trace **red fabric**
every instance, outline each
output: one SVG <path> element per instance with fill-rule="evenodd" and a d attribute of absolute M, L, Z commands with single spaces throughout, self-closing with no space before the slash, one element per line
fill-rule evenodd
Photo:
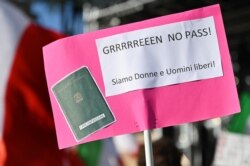
<path fill-rule="evenodd" d="M 3 166 L 6 159 L 6 154 L 5 147 L 3 142 L 4 141 L 0 139 L 0 166 Z"/>
<path fill-rule="evenodd" d="M 44 70 L 42 52 L 42 46 L 43 46 L 63 36 L 42 28 L 31 23 L 24 33 L 18 46 L 8 82 L 5 103 L 6 108 L 3 138 L 5 143 L 7 153 L 6 166 L 20 166 L 24 165 L 35 166 L 48 166 L 75 165 L 80 166 L 82 163 L 76 154 L 68 151 L 58 150 L 56 135 L 47 87 Z"/>

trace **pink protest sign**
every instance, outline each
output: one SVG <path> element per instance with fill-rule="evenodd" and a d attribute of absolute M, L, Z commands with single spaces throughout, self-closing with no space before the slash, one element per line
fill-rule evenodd
<path fill-rule="evenodd" d="M 60 149 L 72 146 L 81 143 L 102 139 L 122 134 L 138 132 L 147 129 L 158 128 L 175 125 L 229 115 L 240 111 L 230 57 L 222 19 L 219 5 L 211 6 L 140 22 L 61 39 L 44 47 L 44 58 L 46 75 L 56 128 L 58 143 Z M 85 115 L 89 117 L 84 122 Z M 73 116 L 74 112 L 78 112 Z"/>

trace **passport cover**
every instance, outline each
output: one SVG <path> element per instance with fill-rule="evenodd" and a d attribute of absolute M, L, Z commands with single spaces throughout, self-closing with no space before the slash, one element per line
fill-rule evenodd
<path fill-rule="evenodd" d="M 79 69 L 68 75 L 64 78 L 55 84 L 52 88 L 52 90 L 59 104 L 64 116 L 74 135 L 76 141 L 80 141 L 82 139 L 114 122 L 115 122 L 115 118 L 94 80 L 87 67 L 83 67 Z"/>

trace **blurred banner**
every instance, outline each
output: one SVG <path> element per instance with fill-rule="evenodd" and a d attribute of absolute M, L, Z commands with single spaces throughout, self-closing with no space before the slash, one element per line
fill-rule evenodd
<path fill-rule="evenodd" d="M 46 83 L 42 55 L 42 47 L 47 44 L 64 36 L 40 27 L 34 24 L 22 13 L 14 7 L 6 2 L 0 0 L 0 20 L 1 24 L 0 29 L 0 72 L 0 121 L 1 137 L 3 140 L 0 145 L 0 163 L 5 153 L 7 156 L 5 163 L 6 166 L 23 165 L 34 165 L 38 166 L 51 165 L 59 166 L 64 165 L 83 165 L 83 163 L 73 151 L 69 150 L 59 151 L 56 140 L 55 130 L 49 98 Z M 4 153 L 4 147 L 6 151 Z"/>
<path fill-rule="evenodd" d="M 249 160 L 250 152 L 250 95 L 249 90 L 244 90 L 240 95 L 240 99 L 241 111 L 240 113 L 233 116 L 231 118 L 228 124 L 228 131 L 225 131 L 220 134 L 217 145 L 216 150 L 215 156 L 214 163 L 215 166 L 233 166 L 235 165 L 246 166 L 250 165 L 250 158 Z"/>
<path fill-rule="evenodd" d="M 131 24 L 116 27 L 94 32 L 70 37 L 56 41 L 43 48 L 46 76 L 53 110 L 59 148 L 64 148 L 87 142 L 123 134 L 138 132 L 147 129 L 158 128 L 233 114 L 240 111 L 234 77 L 221 14 L 219 5 L 211 6 Z M 104 121 L 106 116 L 110 118 L 110 110 L 116 119 L 108 127 Z M 90 119 L 82 122 L 77 115 L 86 115 Z M 74 134 L 88 131 L 79 139 L 75 139 Z M 142 71 L 137 81 L 134 76 L 125 75 L 129 72 L 137 76 Z M 171 84 L 162 84 L 162 77 L 167 81 L 171 80 Z M 100 104 L 99 99 L 105 100 L 109 108 L 104 104 Z M 105 74 L 113 73 L 111 81 Z M 111 86 L 115 87 L 115 92 L 107 88 Z M 94 83 L 99 87 L 100 93 L 98 98 L 97 88 Z M 165 27 L 172 27 L 171 31 L 166 31 Z M 173 74 L 167 74 L 170 67 Z M 93 124 L 98 127 L 93 132 Z M 179 23 L 177 29 L 174 23 Z M 179 64 L 180 69 L 174 69 Z M 197 22 L 202 24 L 196 27 Z M 166 47 L 171 47 L 170 52 Z M 129 86 L 123 89 L 125 84 Z M 171 77 L 174 81 L 166 78 Z M 138 82 L 142 83 L 137 87 Z M 175 65 L 174 67 L 165 65 Z M 55 90 L 60 84 L 60 88 Z M 92 95 L 91 91 L 96 92 Z M 91 102 L 86 102 L 91 99 Z"/>
<path fill-rule="evenodd" d="M 214 164 L 212 165 L 217 166 L 237 166 L 235 165 L 244 166 L 249 166 L 250 164 L 250 157 L 249 159 L 250 153 L 250 136 L 246 135 L 233 133 L 232 132 L 228 132 L 224 131 L 220 136 L 218 140 L 215 157 Z"/>

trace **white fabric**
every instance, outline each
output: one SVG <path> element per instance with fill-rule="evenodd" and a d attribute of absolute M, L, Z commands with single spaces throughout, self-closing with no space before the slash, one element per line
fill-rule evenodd
<path fill-rule="evenodd" d="M 6 87 L 10 72 L 12 64 L 14 59 L 15 53 L 18 43 L 19 40 L 23 32 L 28 25 L 29 24 L 29 20 L 24 14 L 8 3 L 4 1 L 0 1 L 0 139 L 2 136 L 3 130 L 5 103 L 5 97 Z"/>
<path fill-rule="evenodd" d="M 124 134 L 126 135 L 122 135 L 114 137 L 113 138 L 115 146 L 119 154 L 132 154 L 137 152 L 138 148 L 138 146 L 135 136 L 131 134 Z"/>

